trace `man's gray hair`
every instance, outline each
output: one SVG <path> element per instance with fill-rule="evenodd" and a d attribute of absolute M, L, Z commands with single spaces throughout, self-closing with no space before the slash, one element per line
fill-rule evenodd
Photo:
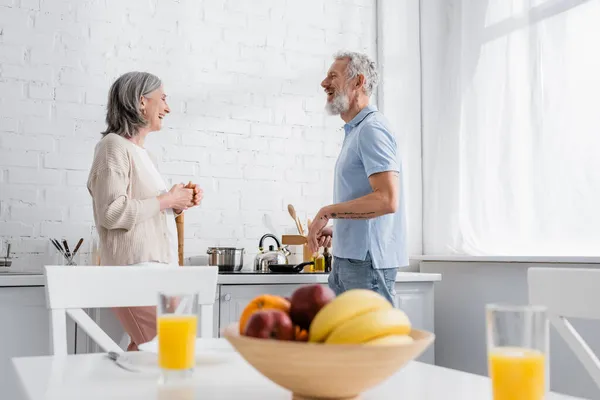
<path fill-rule="evenodd" d="M 370 96 L 377 86 L 379 78 L 376 65 L 366 54 L 356 52 L 340 51 L 334 55 L 335 60 L 344 59 L 349 59 L 347 70 L 348 78 L 351 79 L 361 74 L 365 77 L 364 89 L 367 96 Z"/>
<path fill-rule="evenodd" d="M 119 77 L 112 85 L 110 89 L 108 99 L 106 120 L 107 128 L 102 134 L 114 133 L 127 138 L 131 138 L 137 135 L 139 129 L 147 125 L 147 121 L 142 112 L 140 105 L 140 98 L 149 94 L 160 87 L 162 83 L 160 79 L 154 75 L 146 72 L 139 72 L 135 71 L 126 73 Z"/>

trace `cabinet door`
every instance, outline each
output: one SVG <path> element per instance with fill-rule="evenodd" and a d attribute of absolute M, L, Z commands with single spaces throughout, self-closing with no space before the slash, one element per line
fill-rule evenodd
<path fill-rule="evenodd" d="M 283 285 L 221 285 L 219 304 L 220 302 L 219 331 L 219 337 L 222 330 L 230 324 L 239 321 L 242 311 L 251 300 L 257 296 L 263 294 L 269 294 L 289 297 L 295 290 L 304 285 L 292 284 L 287 284 Z"/>
<path fill-rule="evenodd" d="M 396 291 L 397 307 L 403 310 L 409 318 L 414 328 L 434 332 L 434 323 L 433 282 L 398 282 L 396 285 Z M 432 364 L 434 364 L 435 359 L 434 354 L 434 346 L 432 345 L 423 353 L 418 360 Z"/>
<path fill-rule="evenodd" d="M 44 287 L 0 287 L 0 318 L 2 330 L 0 336 L 0 386 L 3 392 L 2 399 L 15 400 L 23 398 L 18 377 L 12 365 L 11 357 L 41 356 L 50 354 L 49 327 L 49 312 L 46 306 L 45 291 Z M 73 343 L 70 343 L 69 350 L 73 351 Z"/>
<path fill-rule="evenodd" d="M 217 339 L 220 335 L 220 331 L 219 327 L 220 321 L 219 319 L 220 315 L 220 306 L 221 306 L 220 302 L 221 294 L 220 296 L 221 290 L 221 285 L 217 285 L 217 287 L 215 297 L 215 301 L 213 307 L 213 337 Z"/>

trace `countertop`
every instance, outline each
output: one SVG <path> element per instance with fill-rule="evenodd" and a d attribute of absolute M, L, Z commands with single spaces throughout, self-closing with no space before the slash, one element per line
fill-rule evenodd
<path fill-rule="evenodd" d="M 237 273 L 233 274 L 219 274 L 218 279 L 218 284 L 223 285 L 258 285 L 281 284 L 295 284 L 326 283 L 328 278 L 328 274 L 320 273 L 279 274 L 267 273 L 262 274 L 246 273 Z M 40 273 L 30 273 L 24 274 L 0 272 L 0 287 L 12 287 L 45 286 L 44 275 Z M 433 282 L 441 280 L 441 273 L 398 272 L 396 282 Z"/>
<path fill-rule="evenodd" d="M 422 262 L 457 262 L 498 263 L 533 264 L 537 263 L 554 264 L 600 264 L 600 257 L 596 256 L 485 256 L 463 255 L 416 255 L 409 258 L 412 260 Z"/>
<path fill-rule="evenodd" d="M 320 283 L 327 283 L 328 278 L 328 274 L 322 273 L 277 274 L 267 273 L 263 274 L 241 273 L 235 274 L 220 274 L 218 278 L 218 284 L 225 285 L 223 284 L 244 285 L 255 284 L 259 285 L 264 284 L 297 284 Z M 437 273 L 400 272 L 398 272 L 395 282 L 428 282 L 441 280 L 441 274 Z"/>

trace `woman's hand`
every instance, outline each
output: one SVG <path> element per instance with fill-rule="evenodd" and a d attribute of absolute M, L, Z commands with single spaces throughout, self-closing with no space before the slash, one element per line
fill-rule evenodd
<path fill-rule="evenodd" d="M 166 193 L 158 196 L 161 211 L 166 209 L 171 208 L 175 210 L 185 210 L 190 207 L 194 206 L 194 190 L 187 188 L 182 184 L 176 184 Z"/>
<path fill-rule="evenodd" d="M 197 184 L 193 183 L 191 181 L 184 187 L 191 189 L 193 189 L 194 193 L 194 194 L 193 200 L 194 206 L 198 206 L 203 198 L 203 191 Z"/>
<path fill-rule="evenodd" d="M 192 202 L 193 204 L 189 207 L 188 208 L 199 205 L 203 197 L 203 191 L 198 185 L 193 183 L 190 181 L 184 188 L 193 190 L 193 198 Z M 181 209 L 175 208 L 173 210 L 177 216 L 178 215 L 180 214 L 186 209 Z"/>

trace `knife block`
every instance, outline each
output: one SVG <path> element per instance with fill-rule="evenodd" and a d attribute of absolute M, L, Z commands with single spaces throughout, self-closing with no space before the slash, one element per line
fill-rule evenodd
<path fill-rule="evenodd" d="M 301 235 L 282 235 L 282 245 L 304 245 L 307 243 L 307 239 L 305 236 Z"/>
<path fill-rule="evenodd" d="M 312 260 L 312 254 L 308 248 L 307 243 L 307 238 L 302 235 L 282 235 L 282 245 L 296 245 L 294 246 L 301 245 L 303 253 L 302 257 L 304 263 Z M 311 266 L 305 266 L 303 272 L 310 272 Z"/>

